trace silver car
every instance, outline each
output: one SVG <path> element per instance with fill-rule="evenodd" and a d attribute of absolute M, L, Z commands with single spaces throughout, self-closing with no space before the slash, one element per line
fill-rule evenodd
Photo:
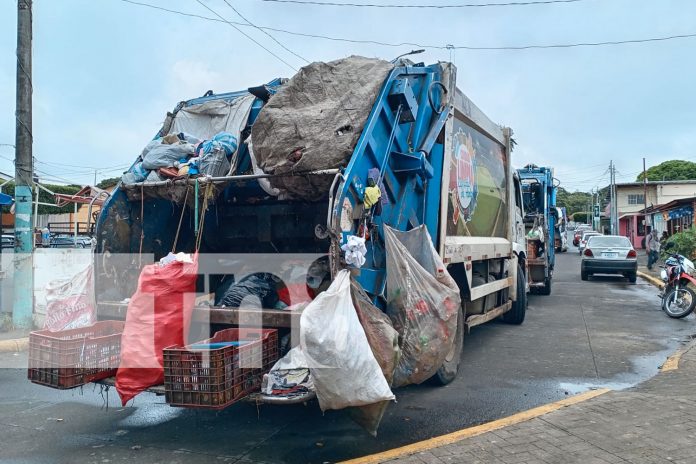
<path fill-rule="evenodd" d="M 587 280 L 592 274 L 620 274 L 626 277 L 632 283 L 636 283 L 637 269 L 637 254 L 630 241 L 627 237 L 610 235 L 590 236 L 582 253 L 581 266 L 581 280 Z"/>
<path fill-rule="evenodd" d="M 583 232 L 580 240 L 578 246 L 578 250 L 580 254 L 582 254 L 586 245 L 587 241 L 590 237 L 602 235 L 602 234 L 593 230 L 589 230 Z"/>

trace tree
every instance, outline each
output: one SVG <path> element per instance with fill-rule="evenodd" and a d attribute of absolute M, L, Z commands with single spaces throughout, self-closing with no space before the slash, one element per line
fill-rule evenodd
<path fill-rule="evenodd" d="M 584 223 L 588 223 L 591 218 L 590 214 L 586 212 L 577 212 L 572 215 L 572 220 L 575 222 Z"/>
<path fill-rule="evenodd" d="M 656 181 L 691 180 L 696 179 L 696 163 L 684 160 L 670 160 L 649 168 L 646 172 L 648 181 Z M 636 182 L 642 182 L 644 178 L 643 173 L 642 173 L 637 176 Z"/>
<path fill-rule="evenodd" d="M 121 179 L 121 177 L 114 177 L 112 178 L 107 178 L 100 181 L 96 186 L 97 187 L 103 189 L 116 185 Z"/>
<path fill-rule="evenodd" d="M 70 213 L 74 211 L 74 206 L 70 204 L 60 208 L 51 206 L 42 205 L 40 204 L 38 208 L 38 214 L 53 214 Z M 62 185 L 57 185 L 41 184 L 48 189 L 56 193 L 60 193 L 73 195 L 79 191 L 81 187 L 77 185 L 70 185 L 66 186 Z M 55 197 L 44 190 L 41 189 L 39 195 L 39 202 L 42 203 L 55 204 Z M 11 182 L 3 186 L 3 193 L 7 194 L 14 197 L 15 187 L 14 182 Z M 9 206 L 5 206 L 2 211 L 5 213 L 9 212 L 10 208 Z"/>
<path fill-rule="evenodd" d="M 577 212 L 586 211 L 588 204 L 592 202 L 591 194 L 584 192 L 569 192 L 562 187 L 558 187 L 556 201 L 557 207 L 565 207 L 567 215 L 569 216 Z"/>

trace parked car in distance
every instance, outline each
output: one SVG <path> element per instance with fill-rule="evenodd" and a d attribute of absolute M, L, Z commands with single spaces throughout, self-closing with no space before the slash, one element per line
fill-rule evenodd
<path fill-rule="evenodd" d="M 4 234 L 2 236 L 2 248 L 14 248 L 15 244 L 15 239 L 14 235 Z"/>
<path fill-rule="evenodd" d="M 74 236 L 64 235 L 51 237 L 50 248 L 91 248 L 91 238 L 82 236 L 78 236 L 76 240 Z"/>
<path fill-rule="evenodd" d="M 598 232 L 591 230 L 587 230 L 589 231 L 583 231 L 581 238 L 578 245 L 578 249 L 580 254 L 582 254 L 586 245 L 588 239 L 593 236 L 596 236 L 603 235 Z"/>
<path fill-rule="evenodd" d="M 636 283 L 637 273 L 637 254 L 630 241 L 627 237 L 610 235 L 589 236 L 585 249 L 582 254 L 581 265 L 581 279 L 586 280 L 594 274 L 620 274 L 627 278 L 632 283 Z"/>
<path fill-rule="evenodd" d="M 581 224 L 576 227 L 574 231 L 573 241 L 572 242 L 574 246 L 578 246 L 583 233 L 583 232 L 588 231 L 592 230 L 591 229 L 589 225 Z"/>

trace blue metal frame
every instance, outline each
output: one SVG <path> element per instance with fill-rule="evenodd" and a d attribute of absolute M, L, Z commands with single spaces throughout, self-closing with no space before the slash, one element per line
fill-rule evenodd
<path fill-rule="evenodd" d="M 528 180 L 533 180 L 537 182 L 541 185 L 545 195 L 544 216 L 545 222 L 548 226 L 548 230 L 545 231 L 549 239 L 549 244 L 547 252 L 549 260 L 549 265 L 552 270 L 555 265 L 555 229 L 556 225 L 555 217 L 551 212 L 551 208 L 556 208 L 556 202 L 557 188 L 554 184 L 552 169 L 545 167 L 526 167 L 517 170 L 521 181 Z M 525 185 L 523 182 L 522 187 L 524 193 L 525 189 Z"/>
<path fill-rule="evenodd" d="M 429 66 L 411 66 L 395 68 L 385 81 L 357 144 L 350 161 L 343 174 L 344 182 L 339 186 L 333 213 L 334 226 L 339 227 L 341 214 L 347 200 L 352 210 L 361 208 L 369 170 L 385 166 L 381 174 L 384 188 L 381 194 L 388 200 L 382 204 L 382 215 L 373 218 L 375 236 L 367 240 L 367 261 L 361 268 L 355 271 L 356 277 L 365 290 L 376 298 L 374 302 L 381 305 L 386 278 L 383 225 L 387 225 L 398 230 L 408 230 L 425 224 L 433 240 L 437 240 L 444 148 L 436 139 L 443 127 L 449 112 L 447 107 L 442 118 L 438 112 L 441 104 L 439 91 L 429 98 L 434 82 L 439 82 L 442 76 L 442 69 L 438 64 Z M 418 106 L 414 122 L 404 122 L 400 109 L 393 107 L 394 97 L 390 98 L 390 93 L 394 87 L 403 88 L 402 79 L 407 79 Z M 347 236 L 358 234 L 359 224 L 359 220 L 350 230 L 339 230 L 344 241 Z M 411 95 L 399 101 L 410 100 Z M 431 98 L 436 109 L 430 105 Z"/>

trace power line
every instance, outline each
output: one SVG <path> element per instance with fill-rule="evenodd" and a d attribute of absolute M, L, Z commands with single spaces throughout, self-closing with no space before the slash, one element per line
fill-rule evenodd
<path fill-rule="evenodd" d="M 254 38 L 247 34 L 234 24 L 226 19 L 214 10 L 208 6 L 200 0 L 196 0 L 199 4 L 221 19 L 223 21 L 263 49 L 280 61 L 297 72 L 297 68 L 296 68 L 256 40 Z"/>
<path fill-rule="evenodd" d="M 310 61 L 295 52 L 276 39 L 274 36 L 267 32 L 263 29 L 257 26 L 245 17 L 231 4 L 227 0 L 223 0 L 227 6 L 233 10 L 234 12 L 251 26 L 257 29 L 270 38 L 284 49 L 298 58 L 310 64 Z"/>
<path fill-rule="evenodd" d="M 458 45 L 436 45 L 405 42 L 394 43 L 364 39 L 354 39 L 299 32 L 265 26 L 255 26 L 259 29 L 302 37 L 358 44 L 376 45 L 388 47 L 400 47 L 409 46 L 413 47 L 439 50 L 454 49 L 460 49 L 478 51 L 545 49 L 603 46 L 655 42 L 696 37 L 696 33 L 638 39 L 600 42 L 585 42 L 561 44 L 548 44 L 515 46 L 481 47 Z M 254 27 L 248 24 L 209 17 L 170 9 L 132 0 L 119 0 L 125 3 L 149 8 L 169 13 L 213 22 L 226 23 L 232 26 Z"/>
<path fill-rule="evenodd" d="M 322 6 L 353 7 L 388 8 L 423 8 L 446 9 L 469 8 L 499 7 L 518 6 L 542 5 L 549 4 L 563 4 L 580 2 L 585 0 L 544 0 L 515 2 L 493 3 L 477 3 L 455 4 L 448 5 L 446 4 L 423 4 L 419 5 L 399 4 L 350 3 L 334 2 L 328 2 L 313 0 L 260 0 L 266 2 Z"/>

